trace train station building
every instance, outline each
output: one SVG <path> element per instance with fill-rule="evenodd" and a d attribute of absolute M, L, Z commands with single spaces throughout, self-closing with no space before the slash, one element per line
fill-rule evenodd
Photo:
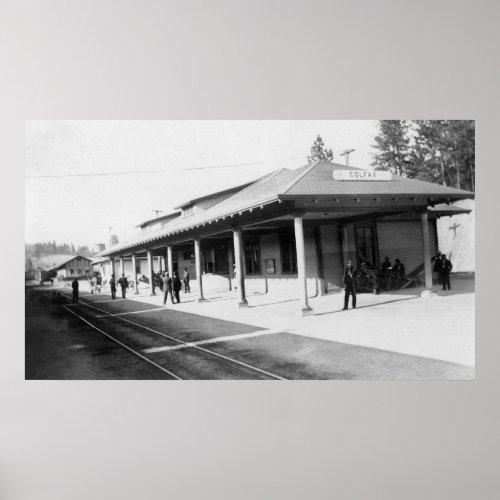
<path fill-rule="evenodd" d="M 308 301 L 310 297 L 338 291 L 343 287 L 343 269 L 348 259 L 357 265 L 364 261 L 368 267 L 378 268 L 387 255 L 393 262 L 397 257 L 404 263 L 408 274 L 421 268 L 427 290 L 432 286 L 431 258 L 439 248 L 436 226 L 436 218 L 464 212 L 451 204 L 455 201 L 475 198 L 471 192 L 413 179 L 403 178 L 384 171 L 369 171 L 328 162 L 317 162 L 295 170 L 281 169 L 248 183 L 185 202 L 166 215 L 144 222 L 138 226 L 139 234 L 101 253 L 99 263 L 105 272 L 106 261 L 116 276 L 124 274 L 136 282 L 139 275 L 147 275 L 151 284 L 152 273 L 165 270 L 171 274 L 177 270 L 181 279 L 184 268 L 188 270 L 197 290 L 198 300 L 204 300 L 204 291 L 215 289 L 235 290 L 239 307 L 247 305 L 246 295 L 251 293 L 293 290 L 300 299 L 302 314 L 311 312 Z"/>

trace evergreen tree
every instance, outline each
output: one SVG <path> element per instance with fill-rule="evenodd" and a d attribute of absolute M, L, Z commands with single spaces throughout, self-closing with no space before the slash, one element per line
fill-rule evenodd
<path fill-rule="evenodd" d="M 416 131 L 414 153 L 414 167 L 418 172 L 418 178 L 440 183 L 445 185 L 473 191 L 475 187 L 475 121 L 453 120 L 426 120 L 416 122 Z"/>
<path fill-rule="evenodd" d="M 311 153 L 307 159 L 308 163 L 312 163 L 318 161 L 333 162 L 334 156 L 332 149 L 326 149 L 323 140 L 319 134 L 311 147 Z"/>
<path fill-rule="evenodd" d="M 380 120 L 378 124 L 379 128 L 379 132 L 375 139 L 376 144 L 372 146 L 379 151 L 374 155 L 372 164 L 376 169 L 383 170 L 388 170 L 397 175 L 403 176 L 407 176 L 411 166 L 411 153 L 409 132 L 410 126 L 408 122 L 404 120 Z"/>

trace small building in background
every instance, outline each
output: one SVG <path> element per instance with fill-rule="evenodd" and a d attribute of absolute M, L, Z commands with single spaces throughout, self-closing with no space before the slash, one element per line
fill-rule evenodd
<path fill-rule="evenodd" d="M 46 281 L 52 278 L 64 280 L 76 278 L 83 279 L 91 278 L 92 270 L 92 262 L 89 258 L 78 255 L 51 255 L 38 258 L 34 257 L 31 258 L 32 269 L 30 275 L 30 279 L 34 279 L 38 281 Z"/>

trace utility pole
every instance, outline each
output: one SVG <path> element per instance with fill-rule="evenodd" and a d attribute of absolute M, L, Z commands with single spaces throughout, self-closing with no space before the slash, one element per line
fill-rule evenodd
<path fill-rule="evenodd" d="M 355 149 L 345 149 L 341 154 L 341 156 L 345 156 L 346 166 L 349 166 L 349 156 L 353 151 L 354 153 Z"/>
<path fill-rule="evenodd" d="M 159 214 L 159 213 L 163 213 L 163 211 L 161 210 L 153 210 L 151 211 L 155 212 L 157 218 Z"/>

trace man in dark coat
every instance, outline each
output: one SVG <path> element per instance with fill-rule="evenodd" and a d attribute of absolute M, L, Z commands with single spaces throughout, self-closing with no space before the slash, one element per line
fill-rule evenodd
<path fill-rule="evenodd" d="M 78 303 L 79 297 L 79 283 L 77 278 L 76 279 L 76 276 L 72 282 L 72 288 L 73 292 L 72 297 L 72 303 Z"/>
<path fill-rule="evenodd" d="M 356 281 L 358 274 L 356 267 L 352 266 L 352 262 L 350 260 L 347 262 L 347 266 L 344 271 L 344 276 L 343 281 L 345 289 L 344 306 L 343 310 L 348 310 L 349 295 L 352 295 L 352 305 L 353 309 L 356 308 Z"/>
<path fill-rule="evenodd" d="M 126 290 L 128 287 L 128 281 L 126 277 L 125 277 L 123 273 L 122 275 L 118 281 L 118 283 L 121 287 L 122 293 L 122 298 L 125 299 L 126 297 Z"/>
<path fill-rule="evenodd" d="M 442 269 L 442 265 L 441 252 L 437 252 L 436 256 L 432 258 L 433 266 L 433 272 L 437 274 L 437 276 L 438 284 L 441 285 L 442 283 L 441 275 Z"/>
<path fill-rule="evenodd" d="M 443 290 L 451 290 L 450 281 L 450 273 L 453 267 L 451 261 L 447 259 L 445 254 L 442 254 L 441 257 L 441 272 L 440 272 L 442 287 Z"/>
<path fill-rule="evenodd" d="M 383 283 L 386 290 L 390 290 L 391 288 L 391 281 L 392 265 L 390 261 L 388 256 L 386 256 L 384 262 L 382 263 L 382 267 L 381 271 Z"/>
<path fill-rule="evenodd" d="M 405 267 L 403 263 L 397 258 L 395 261 L 395 265 L 393 266 L 392 273 L 393 281 L 395 284 L 396 288 L 399 288 L 405 283 L 406 279 Z"/>
<path fill-rule="evenodd" d="M 172 289 L 172 278 L 170 278 L 169 273 L 165 271 L 163 279 L 163 290 L 164 294 L 163 301 L 163 305 L 167 305 L 166 304 L 168 297 L 169 293 L 171 298 L 172 303 L 176 303 L 174 301 Z"/>
<path fill-rule="evenodd" d="M 116 298 L 116 283 L 115 276 L 113 273 L 109 282 L 112 298 L 114 301 Z"/>
<path fill-rule="evenodd" d="M 180 298 L 179 293 L 182 287 L 182 284 L 180 279 L 179 279 L 177 271 L 174 272 L 173 285 L 173 291 L 175 296 L 176 302 L 176 303 L 180 303 Z"/>

